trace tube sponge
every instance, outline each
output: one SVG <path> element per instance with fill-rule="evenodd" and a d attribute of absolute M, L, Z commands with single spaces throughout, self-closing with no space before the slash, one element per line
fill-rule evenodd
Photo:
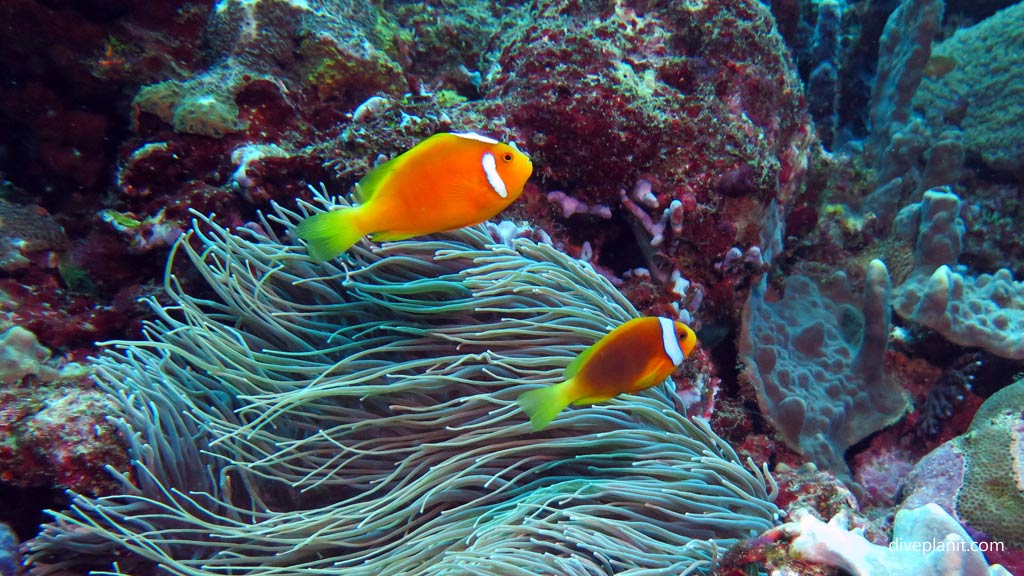
<path fill-rule="evenodd" d="M 767 298 L 767 278 L 763 278 L 752 290 L 744 309 L 739 341 L 739 356 L 744 365 L 743 375 L 753 385 L 762 410 L 778 428 L 787 444 L 819 465 L 841 475 L 849 473 L 843 455 L 847 448 L 900 418 L 909 407 L 907 396 L 884 372 L 884 358 L 890 322 L 889 298 L 890 280 L 885 264 L 874 259 L 867 268 L 863 297 L 856 297 L 844 273 L 839 272 L 820 286 L 807 276 L 793 275 L 786 278 L 783 297 L 773 302 Z"/>

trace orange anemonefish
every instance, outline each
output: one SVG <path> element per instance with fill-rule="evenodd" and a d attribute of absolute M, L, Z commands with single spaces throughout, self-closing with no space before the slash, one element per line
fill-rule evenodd
<path fill-rule="evenodd" d="M 568 365 L 563 374 L 565 380 L 558 384 L 525 392 L 518 397 L 517 404 L 529 415 L 534 432 L 541 430 L 569 404 L 580 405 L 606 401 L 620 394 L 640 391 L 662 383 L 690 353 L 697 342 L 696 334 L 683 323 L 659 317 L 645 317 L 631 320 L 621 325 L 584 351 Z"/>
<path fill-rule="evenodd" d="M 295 228 L 296 235 L 307 242 L 309 254 L 315 259 L 322 261 L 341 255 L 363 236 L 369 234 L 377 241 L 396 240 L 478 224 L 497 214 L 518 198 L 532 171 L 532 163 L 526 155 L 514 147 L 474 133 L 440 133 L 428 138 L 399 156 L 372 169 L 356 186 L 355 196 L 360 205 L 312 215 Z"/>

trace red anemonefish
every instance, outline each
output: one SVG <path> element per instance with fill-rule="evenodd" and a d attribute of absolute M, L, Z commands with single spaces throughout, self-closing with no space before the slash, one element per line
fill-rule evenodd
<path fill-rule="evenodd" d="M 369 234 L 377 241 L 396 240 L 478 224 L 497 214 L 518 198 L 532 171 L 532 163 L 526 155 L 514 147 L 474 133 L 440 133 L 428 138 L 399 156 L 376 167 L 364 176 L 356 186 L 355 196 L 360 205 L 313 215 L 300 223 L 294 232 L 307 243 L 309 255 L 321 261 L 341 255 L 363 236 Z"/>
<path fill-rule="evenodd" d="M 529 415 L 534 432 L 541 430 L 569 404 L 580 405 L 606 401 L 620 394 L 640 391 L 662 383 L 690 353 L 697 343 L 696 335 L 689 327 L 680 322 L 658 317 L 645 317 L 631 320 L 621 325 L 584 351 L 568 365 L 563 374 L 565 380 L 558 384 L 525 392 L 518 397 L 517 404 Z"/>

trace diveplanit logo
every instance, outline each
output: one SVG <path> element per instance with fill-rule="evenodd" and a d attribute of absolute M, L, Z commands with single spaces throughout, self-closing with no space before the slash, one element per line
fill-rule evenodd
<path fill-rule="evenodd" d="M 888 546 L 890 550 L 901 552 L 918 552 L 924 554 L 934 552 L 975 552 L 979 551 L 983 553 L 990 552 L 1005 552 L 1005 543 L 1000 541 L 984 542 L 967 541 L 955 534 L 949 534 L 945 539 L 917 540 L 894 539 Z"/>

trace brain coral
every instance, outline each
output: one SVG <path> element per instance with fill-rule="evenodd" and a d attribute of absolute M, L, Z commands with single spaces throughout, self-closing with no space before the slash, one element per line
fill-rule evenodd
<path fill-rule="evenodd" d="M 1024 378 L 992 395 L 978 410 L 968 432 L 959 438 L 961 449 L 966 455 L 966 467 L 963 486 L 957 497 L 957 511 L 963 520 L 996 540 L 1001 540 L 1016 548 L 1024 547 L 1024 467 Z"/>
<path fill-rule="evenodd" d="M 1024 498 L 1024 379 L 1019 379 L 1011 385 L 995 393 L 979 408 L 967 432 L 938 447 L 921 460 L 907 479 L 903 489 L 907 495 L 902 507 L 913 508 L 927 502 L 935 502 L 955 515 L 970 528 L 981 532 L 993 540 L 1005 542 L 1009 547 L 1024 548 Z"/>
<path fill-rule="evenodd" d="M 239 109 L 235 101 L 236 94 L 244 85 L 241 76 L 227 70 L 215 70 L 196 78 L 184 81 L 170 80 L 142 88 L 133 100 L 134 121 L 137 125 L 139 113 L 147 112 L 172 125 L 176 133 L 195 134 L 218 138 L 244 129 L 247 125 L 239 116 Z"/>

